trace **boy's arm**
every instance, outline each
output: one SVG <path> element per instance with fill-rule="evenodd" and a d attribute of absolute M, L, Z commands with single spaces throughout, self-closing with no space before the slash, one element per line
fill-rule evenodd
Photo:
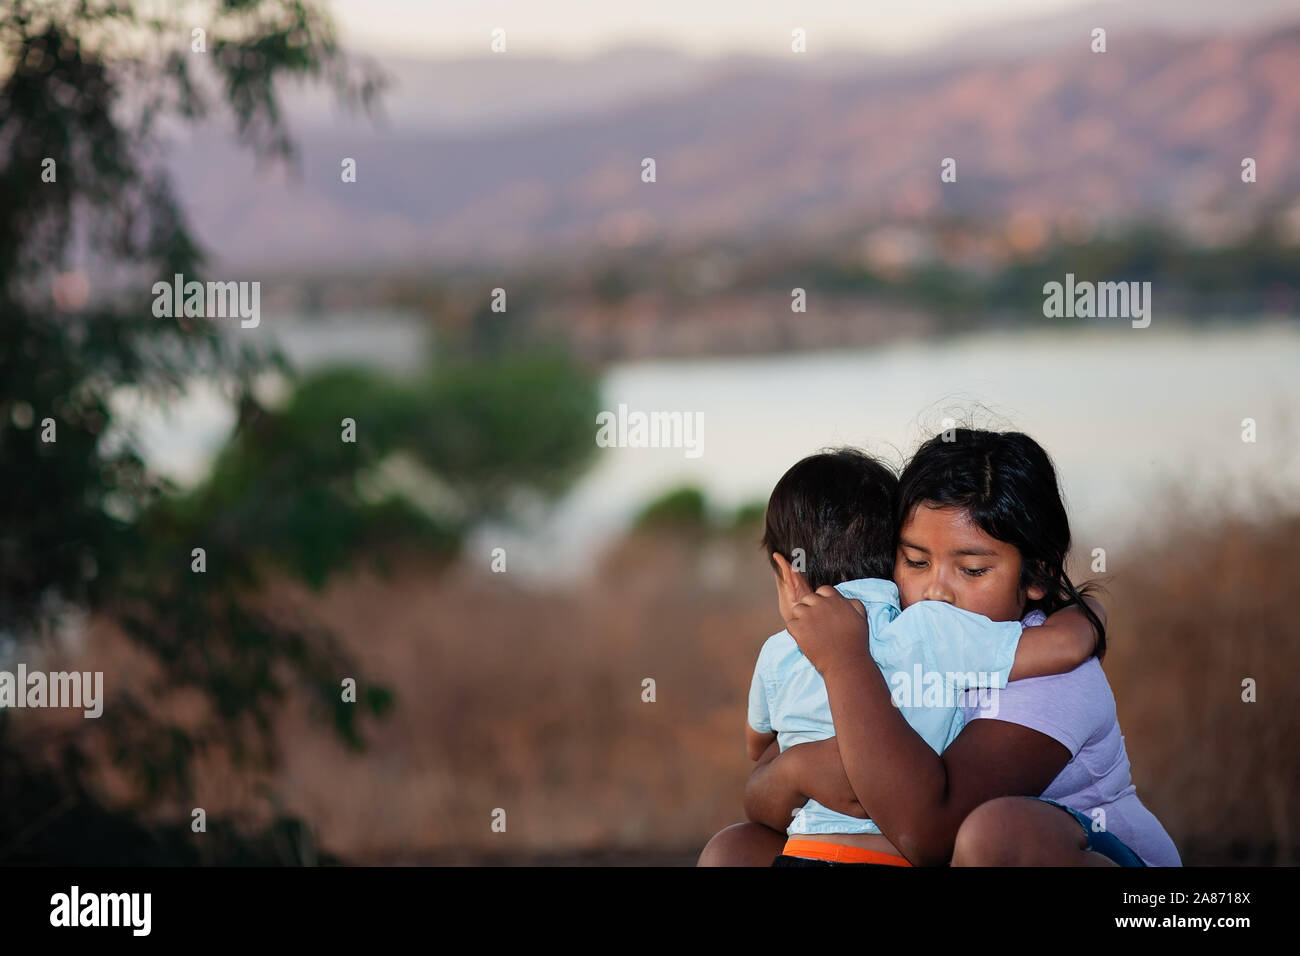
<path fill-rule="evenodd" d="M 756 761 L 761 758 L 769 745 L 776 741 L 776 732 L 760 733 L 746 723 L 746 741 L 747 755 L 751 761 Z"/>
<path fill-rule="evenodd" d="M 1063 673 L 1073 670 L 1092 656 L 1095 651 L 1098 635 L 1084 611 L 1075 604 L 1052 614 L 1042 626 L 1025 628 L 1017 647 L 1009 680 Z M 1100 602 L 1088 595 L 1082 599 L 1087 602 L 1104 626 L 1106 619 L 1105 609 Z"/>
<path fill-rule="evenodd" d="M 765 750 L 776 738 L 776 734 L 771 725 L 771 709 L 768 699 L 767 687 L 763 677 L 765 654 L 761 651 L 753 675 L 749 694 L 746 727 L 746 749 L 749 760 L 758 760 Z"/>

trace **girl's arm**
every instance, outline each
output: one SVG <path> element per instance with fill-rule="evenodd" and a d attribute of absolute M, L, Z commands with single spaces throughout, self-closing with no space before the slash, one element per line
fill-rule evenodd
<path fill-rule="evenodd" d="M 783 752 L 774 747 L 763 758 L 751 773 L 745 788 L 744 805 L 747 820 L 776 829 L 784 829 L 788 825 L 792 810 L 801 807 L 810 799 L 815 799 L 831 810 L 859 818 L 868 816 L 857 799 L 845 773 L 835 737 L 794 746 Z"/>
<path fill-rule="evenodd" d="M 979 804 L 999 796 L 1041 794 L 1070 759 L 1067 748 L 1046 735 L 1009 722 L 983 719 L 970 722 L 942 755 L 936 754 L 908 725 L 892 702 L 883 677 L 866 649 L 865 620 L 855 604 L 828 587 L 796 604 L 788 629 L 808 658 L 824 676 L 838 737 L 836 743 L 845 775 L 858 802 L 905 857 L 915 865 L 942 865 L 949 861 L 959 823 Z M 767 771 L 780 783 L 775 766 L 809 744 L 787 750 Z M 835 778 L 823 765 L 817 779 Z M 827 763 L 828 747 L 813 756 Z"/>
<path fill-rule="evenodd" d="M 761 756 L 747 783 L 745 795 L 745 810 L 747 819 L 751 822 L 761 824 L 783 833 L 789 825 L 793 813 L 805 804 L 809 797 L 800 793 L 797 787 L 785 785 L 785 781 L 758 789 L 754 784 L 755 779 L 764 780 L 768 769 L 779 764 L 785 766 L 785 758 L 795 750 L 815 744 L 798 745 L 784 752 L 780 751 L 778 743 L 774 740 Z M 839 772 L 842 778 L 844 772 L 841 766 Z M 838 754 L 834 758 L 838 767 Z M 828 741 L 821 741 L 817 744 L 824 744 Z"/>

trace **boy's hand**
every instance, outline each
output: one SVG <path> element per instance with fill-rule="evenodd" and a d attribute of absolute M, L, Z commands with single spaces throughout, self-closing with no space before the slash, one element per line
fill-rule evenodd
<path fill-rule="evenodd" d="M 860 601 L 847 599 L 834 588 L 828 585 L 806 596 L 793 606 L 787 628 L 801 650 L 818 671 L 824 675 L 828 669 L 848 660 L 869 654 L 867 642 L 867 626 L 865 610 Z"/>
<path fill-rule="evenodd" d="M 1082 664 L 1094 655 L 1099 636 L 1091 621 L 1079 606 L 1073 605 L 1051 614 L 1042 626 L 1025 628 L 1017 648 L 1009 680 L 1069 672 Z M 1084 596 L 1085 600 L 1103 624 L 1106 619 L 1104 608 L 1095 598 Z"/>
<path fill-rule="evenodd" d="M 1107 615 L 1104 605 L 1097 599 L 1089 594 L 1082 597 L 1083 602 L 1091 609 L 1104 628 L 1107 622 Z"/>
<path fill-rule="evenodd" d="M 1100 636 L 1090 620 L 1081 608 L 1075 604 L 1053 613 L 1047 619 L 1044 626 L 1060 627 L 1062 631 L 1070 633 L 1083 654 L 1084 661 L 1094 653 Z M 1084 596 L 1083 600 L 1104 625 L 1106 621 L 1106 613 L 1103 605 L 1093 596 Z"/>

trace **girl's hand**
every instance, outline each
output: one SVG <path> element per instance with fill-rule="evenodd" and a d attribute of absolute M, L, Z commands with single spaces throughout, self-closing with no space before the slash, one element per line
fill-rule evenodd
<path fill-rule="evenodd" d="M 796 745 L 781 753 L 775 742 L 761 758 L 746 784 L 744 804 L 748 819 L 781 832 L 789 826 L 792 814 L 812 799 L 835 811 L 859 818 L 867 816 L 857 799 L 845 773 L 835 737 L 823 740 Z"/>
<path fill-rule="evenodd" d="M 806 596 L 793 606 L 787 628 L 801 650 L 818 671 L 824 675 L 828 669 L 850 659 L 868 655 L 868 635 L 865 609 L 859 601 L 847 599 L 831 586 L 823 586 L 814 593 Z"/>
<path fill-rule="evenodd" d="M 787 757 L 809 798 L 816 800 L 828 809 L 856 818 L 864 818 L 868 816 L 858 800 L 844 770 L 836 739 L 832 738 L 792 746 L 782 756 Z"/>

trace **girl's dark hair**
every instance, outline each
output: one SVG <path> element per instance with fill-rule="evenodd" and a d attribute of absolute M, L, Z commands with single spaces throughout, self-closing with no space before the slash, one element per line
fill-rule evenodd
<path fill-rule="evenodd" d="M 1045 590 L 1043 599 L 1026 603 L 1027 609 L 1040 609 L 1048 614 L 1072 604 L 1079 604 L 1098 634 L 1096 657 L 1101 660 L 1106 650 L 1104 625 L 1080 597 L 1095 588 L 1089 583 L 1077 589 L 1063 569 L 1072 539 L 1052 460 L 1039 444 L 1023 433 L 956 428 L 933 437 L 920 446 L 900 476 L 896 527 L 900 529 L 915 507 L 923 503 L 961 508 L 969 513 L 975 524 L 992 537 L 1016 546 L 1022 557 L 1022 589 L 1037 585 Z"/>
<path fill-rule="evenodd" d="M 803 573 L 811 589 L 863 578 L 892 579 L 896 533 L 893 521 L 898 478 L 887 466 L 856 449 L 845 448 L 806 457 L 790 468 L 775 485 L 766 510 L 764 535 L 761 544 L 775 569 L 771 554 L 778 553 L 797 566 L 794 549 L 801 549 L 804 560 Z"/>

